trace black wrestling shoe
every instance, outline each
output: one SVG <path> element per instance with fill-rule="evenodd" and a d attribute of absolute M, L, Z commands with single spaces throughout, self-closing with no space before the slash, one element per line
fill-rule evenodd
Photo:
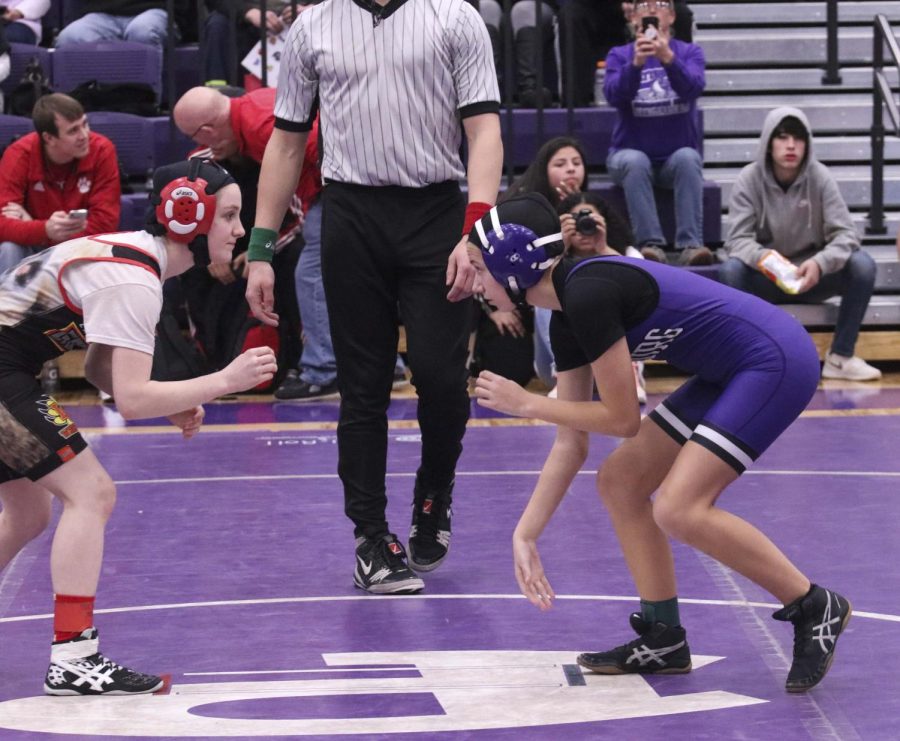
<path fill-rule="evenodd" d="M 98 634 L 96 628 L 89 628 L 79 636 L 68 640 L 52 643 L 51 662 L 48 668 L 44 685 L 44 692 L 49 695 L 63 696 L 82 695 L 124 695 L 153 693 L 163 687 L 163 679 L 157 676 L 143 674 L 117 664 L 98 652 Z"/>
<path fill-rule="evenodd" d="M 793 623 L 795 632 L 792 664 L 786 683 L 786 691 L 796 693 L 807 691 L 820 682 L 828 671 L 833 660 L 837 640 L 849 621 L 852 613 L 851 603 L 842 596 L 816 585 L 812 585 L 809 593 L 772 614 L 774 619 Z"/>
<path fill-rule="evenodd" d="M 411 571 L 406 562 L 406 553 L 394 534 L 387 534 L 374 539 L 356 538 L 356 564 L 354 575 L 354 582 L 357 587 L 374 594 L 411 594 L 421 591 L 424 587 L 424 582 Z"/>
<path fill-rule="evenodd" d="M 409 536 L 409 564 L 414 570 L 425 572 L 430 571 L 438 567 L 448 554 L 451 536 L 451 506 L 453 482 L 444 490 L 439 492 L 426 490 L 417 484 L 414 496 L 412 520 Z"/>
<path fill-rule="evenodd" d="M 630 622 L 633 629 L 639 634 L 639 638 L 605 652 L 593 653 L 583 653 L 577 657 L 577 663 L 590 671 L 601 674 L 677 674 L 690 672 L 692 667 L 689 647 L 686 641 L 686 630 L 681 627 L 671 627 L 661 622 L 651 623 L 644 620 L 639 613 L 631 613 Z"/>

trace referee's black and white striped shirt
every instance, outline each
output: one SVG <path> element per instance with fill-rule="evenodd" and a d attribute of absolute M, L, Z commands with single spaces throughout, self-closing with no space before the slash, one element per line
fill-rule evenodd
<path fill-rule="evenodd" d="M 291 27 L 281 62 L 275 108 L 276 128 L 297 131 L 308 130 L 319 106 L 323 177 L 339 182 L 374 186 L 393 185 L 416 187 L 465 177 L 459 153 L 462 136 L 460 118 L 499 110 L 499 90 L 486 26 L 476 10 L 463 0 L 391 0 L 384 8 L 368 0 L 328 0 L 303 12 Z"/>

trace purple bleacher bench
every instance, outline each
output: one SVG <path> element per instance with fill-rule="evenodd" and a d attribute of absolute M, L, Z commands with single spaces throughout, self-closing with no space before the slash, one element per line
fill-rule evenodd
<path fill-rule="evenodd" d="M 0 84 L 0 91 L 7 96 L 22 80 L 26 67 L 32 59 L 37 58 L 43 70 L 45 77 L 49 82 L 52 76 L 51 52 L 43 47 L 27 44 L 11 43 L 9 55 L 10 59 L 10 74 Z"/>
<path fill-rule="evenodd" d="M 500 109 L 501 130 L 507 154 L 515 168 L 528 167 L 541 145 L 549 139 L 559 136 L 574 136 L 582 143 L 588 160 L 586 164 L 589 168 L 604 165 L 606 159 L 617 114 L 615 110 L 609 107 L 574 108 L 570 122 L 568 109 L 545 109 L 542 113 L 543 130 L 539 139 L 539 111 L 532 109 Z"/>
<path fill-rule="evenodd" d="M 711 246 L 722 242 L 721 228 L 722 198 L 720 186 L 712 181 L 703 181 L 703 236 L 705 244 Z M 662 229 L 668 243 L 674 244 L 675 222 L 673 191 L 668 189 L 655 188 L 654 192 Z M 592 185 L 591 190 L 599 194 L 624 215 L 628 214 L 623 189 L 609 182 Z"/>
<path fill-rule="evenodd" d="M 32 119 L 27 117 L 8 115 L 0 115 L 0 154 L 14 140 L 26 134 L 31 133 L 34 129 Z"/>
<path fill-rule="evenodd" d="M 518 169 L 526 167 L 531 163 L 542 144 L 556 136 L 573 136 L 581 142 L 587 159 L 586 165 L 589 171 L 600 167 L 604 170 L 618 111 L 608 105 L 573 109 L 571 113 L 565 108 L 548 108 L 540 112 L 535 109 L 500 109 L 501 130 L 507 157 L 513 166 Z M 703 134 L 703 111 L 697 108 L 696 115 L 701 138 Z"/>

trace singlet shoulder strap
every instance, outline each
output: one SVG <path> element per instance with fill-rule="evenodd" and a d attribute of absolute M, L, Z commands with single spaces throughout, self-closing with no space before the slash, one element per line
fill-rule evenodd
<path fill-rule="evenodd" d="M 115 244 L 112 248 L 112 253 L 113 257 L 121 260 L 138 263 L 150 269 L 161 279 L 161 269 L 158 261 L 151 255 L 147 253 L 129 246 L 121 244 Z"/>

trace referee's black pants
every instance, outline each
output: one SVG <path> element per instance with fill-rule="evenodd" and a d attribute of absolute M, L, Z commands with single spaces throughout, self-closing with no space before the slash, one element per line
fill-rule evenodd
<path fill-rule="evenodd" d="M 419 484 L 427 489 L 447 487 L 453 479 L 469 412 L 466 363 L 472 301 L 453 303 L 447 300 L 446 272 L 449 255 L 461 237 L 465 201 L 456 182 L 446 182 L 419 188 L 393 186 L 371 187 L 329 182 L 323 193 L 322 256 L 323 279 L 337 366 L 337 379 L 341 397 L 338 431 L 338 472 L 344 487 L 346 513 L 355 525 L 355 536 L 374 537 L 387 532 L 386 505 L 387 409 L 389 405 L 398 343 L 398 307 L 406 331 L 408 362 L 418 397 L 418 419 L 421 435 L 421 460 L 417 475 Z"/>

